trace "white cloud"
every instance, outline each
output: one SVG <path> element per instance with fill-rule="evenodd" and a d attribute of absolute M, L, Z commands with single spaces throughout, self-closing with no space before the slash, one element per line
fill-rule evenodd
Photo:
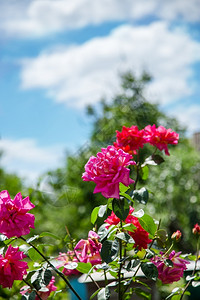
<path fill-rule="evenodd" d="M 192 86 L 187 82 L 193 75 L 191 65 L 200 60 L 200 43 L 191 39 L 189 35 L 179 30 L 171 31 L 165 22 L 156 22 L 146 26 L 133 26 L 125 25 L 117 28 L 108 37 L 95 38 L 79 46 L 67 47 L 49 52 L 43 52 L 36 58 L 24 60 L 22 64 L 21 81 L 22 79 L 22 88 L 27 89 L 42 88 L 52 97 L 59 102 L 65 102 L 69 105 L 81 107 L 89 103 L 93 103 L 97 101 L 104 95 L 109 96 L 113 94 L 119 86 L 119 80 L 118 73 L 130 69 L 137 74 L 144 70 L 148 71 L 153 75 L 154 80 L 147 91 L 147 96 L 150 100 L 154 99 L 162 103 L 169 103 L 192 94 Z"/>
<path fill-rule="evenodd" d="M 188 134 L 190 135 L 194 133 L 195 132 L 200 131 L 200 121 L 199 123 L 200 117 L 200 105 L 196 104 L 191 104 L 191 106 L 187 105 L 183 106 L 184 105 L 178 105 L 175 110 L 176 111 L 171 112 L 171 114 L 178 118 L 178 119 L 183 126 L 187 127 Z"/>
<path fill-rule="evenodd" d="M 190 22 L 199 21 L 200 9 L 199 0 L 169 0 L 165 1 L 159 0 L 142 0 L 138 1 L 134 0 L 77 0 L 69 1 L 71 0 L 34 0 L 30 1 L 18 0 L 9 0 L 0 3 L 0 16 L 1 20 L 0 25 L 1 30 L 6 34 L 14 36 L 28 37 L 33 38 L 33 37 L 75 28 L 80 28 L 87 25 L 91 25 L 100 24 L 107 21 L 130 21 L 132 22 L 147 16 L 152 16 L 168 20 L 173 20 L 179 18 Z"/>
<path fill-rule="evenodd" d="M 3 155 L 1 159 L 1 163 L 7 172 L 12 172 L 24 178 L 25 182 L 34 185 L 38 177 L 43 173 L 49 170 L 54 169 L 58 167 L 62 164 L 64 158 L 63 147 L 59 146 L 49 147 L 41 147 L 36 144 L 35 140 L 31 139 L 12 140 L 10 139 L 2 139 L 0 142 L 0 148 L 3 152 Z"/>

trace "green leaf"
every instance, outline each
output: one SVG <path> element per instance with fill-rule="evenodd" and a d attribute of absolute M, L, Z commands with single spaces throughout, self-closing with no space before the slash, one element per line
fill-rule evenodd
<path fill-rule="evenodd" d="M 137 266 L 139 265 L 140 261 L 140 259 L 134 259 L 130 261 L 129 262 L 127 265 L 127 271 L 131 271 L 132 270 Z"/>
<path fill-rule="evenodd" d="M 73 270 L 77 268 L 78 267 L 78 263 L 76 262 L 71 261 L 69 262 L 63 267 L 69 270 Z"/>
<path fill-rule="evenodd" d="M 165 259 L 167 260 L 164 260 L 165 265 L 168 267 L 173 267 L 173 262 L 169 259 Z"/>
<path fill-rule="evenodd" d="M 98 215 L 99 217 L 103 217 L 107 210 L 107 205 L 101 205 L 99 208 Z"/>
<path fill-rule="evenodd" d="M 150 300 L 151 298 L 151 294 L 148 292 L 144 291 L 144 289 L 138 288 L 138 287 L 134 289 L 134 290 L 136 294 L 137 295 L 141 298 L 143 299 Z"/>
<path fill-rule="evenodd" d="M 49 269 L 45 269 L 41 268 L 42 269 L 38 269 L 31 277 L 31 282 L 33 286 L 34 286 L 36 290 L 40 290 L 43 286 L 47 286 L 49 283 L 52 277 L 52 274 L 50 270 Z"/>
<path fill-rule="evenodd" d="M 90 263 L 86 263 L 78 262 L 78 265 L 76 269 L 80 272 L 83 273 L 87 274 L 90 270 L 92 268 L 92 264 Z"/>
<path fill-rule="evenodd" d="M 142 167 L 146 166 L 147 165 L 159 165 L 164 162 L 164 160 L 162 156 L 153 154 L 153 155 L 145 159 L 145 161 L 142 165 Z"/>
<path fill-rule="evenodd" d="M 51 237 L 55 239 L 60 240 L 60 239 L 61 238 L 56 235 L 49 232 L 44 232 L 40 234 L 40 237 L 45 237 L 46 236 Z"/>
<path fill-rule="evenodd" d="M 128 187 L 123 184 L 120 182 L 119 185 L 119 189 L 121 193 L 126 193 L 126 191 L 130 188 L 128 185 Z"/>
<path fill-rule="evenodd" d="M 140 169 L 140 173 L 141 179 L 145 181 L 146 180 L 148 179 L 149 173 L 149 169 L 147 165 L 144 166 Z"/>
<path fill-rule="evenodd" d="M 180 287 L 177 287 L 173 289 L 171 294 L 170 295 L 166 297 L 166 300 L 171 298 L 172 296 L 177 295 L 179 294 L 181 290 Z"/>
<path fill-rule="evenodd" d="M 34 248 L 30 247 L 28 250 L 28 254 L 29 258 L 34 262 L 43 260 L 42 259 L 42 257 L 40 255 Z"/>
<path fill-rule="evenodd" d="M 172 300 L 180 300 L 181 299 L 181 295 L 173 295 L 171 299 Z"/>
<path fill-rule="evenodd" d="M 156 280 L 158 276 L 158 272 L 157 268 L 153 263 L 149 262 L 146 262 L 141 264 L 141 268 L 146 277 L 151 279 L 155 281 L 156 281 Z"/>
<path fill-rule="evenodd" d="M 139 202 L 143 204 L 146 204 L 148 202 L 149 196 L 148 190 L 144 187 L 143 187 L 139 190 L 137 190 L 133 191 L 133 195 L 134 199 L 135 199 Z"/>
<path fill-rule="evenodd" d="M 106 287 L 101 289 L 98 293 L 97 298 L 99 300 L 106 300 L 110 298 L 110 292 L 108 287 L 106 285 Z"/>
<path fill-rule="evenodd" d="M 89 300 L 91 300 L 97 295 L 100 290 L 99 288 L 98 290 L 94 292 L 91 296 Z"/>
<path fill-rule="evenodd" d="M 35 300 L 36 296 L 36 292 L 34 291 L 30 292 L 32 293 L 27 293 L 24 295 L 22 295 L 21 300 Z"/>
<path fill-rule="evenodd" d="M 161 242 L 164 243 L 166 242 L 168 238 L 168 234 L 167 234 L 166 230 L 162 229 L 158 229 L 160 230 L 157 230 L 156 234 Z"/>
<path fill-rule="evenodd" d="M 118 240 L 110 241 L 111 240 L 107 240 L 103 242 L 100 254 L 103 261 L 105 261 L 107 263 L 111 262 L 117 257 L 119 249 L 119 244 Z"/>
<path fill-rule="evenodd" d="M 52 276 L 51 270 L 47 269 L 46 268 L 42 274 L 42 278 L 45 285 L 46 286 L 50 283 Z"/>
<path fill-rule="evenodd" d="M 107 208 L 111 210 L 112 212 L 112 204 L 113 198 L 109 198 L 107 202 Z"/>
<path fill-rule="evenodd" d="M 113 211 L 117 217 L 121 219 L 121 220 L 125 220 L 127 217 L 129 213 L 129 204 L 127 200 L 123 198 L 124 199 L 113 199 L 112 206 Z"/>
<path fill-rule="evenodd" d="M 138 219 L 142 227 L 154 237 L 154 235 L 157 229 L 157 226 L 154 221 L 152 217 L 146 214 L 145 214 L 140 218 Z"/>
<path fill-rule="evenodd" d="M 184 257 L 184 255 L 181 255 L 182 258 L 187 258 L 192 261 L 195 261 L 196 259 L 196 255 L 189 255 L 191 254 L 187 255 L 187 253 Z"/>
<path fill-rule="evenodd" d="M 134 216 L 138 218 L 142 218 L 140 217 L 144 216 L 144 212 L 143 209 L 138 210 L 140 211 L 135 211 L 131 214 Z"/>
<path fill-rule="evenodd" d="M 116 235 L 116 239 L 117 238 L 126 242 L 127 243 L 135 243 L 134 239 L 128 234 L 123 232 L 119 233 Z"/>
<path fill-rule="evenodd" d="M 40 237 L 39 235 L 34 235 L 34 236 L 26 240 L 27 243 L 31 243 L 32 242 Z"/>
<path fill-rule="evenodd" d="M 98 234 L 100 238 L 99 241 L 102 242 L 103 242 L 103 241 L 113 229 L 115 226 L 113 225 L 111 225 L 107 230 L 106 226 L 108 225 L 104 223 L 104 224 L 101 225 L 98 231 Z"/>
<path fill-rule="evenodd" d="M 117 226 L 114 226 L 112 230 L 108 233 L 107 238 L 107 239 L 112 240 L 114 240 L 116 231 L 118 231 L 118 230 Z"/>
<path fill-rule="evenodd" d="M 134 202 L 133 199 L 132 197 L 131 199 L 131 196 L 129 194 L 121 192 L 120 195 L 121 196 L 132 202 Z"/>
<path fill-rule="evenodd" d="M 2 245 L 4 245 L 4 242 L 4 241 L 8 239 L 5 235 L 1 234 L 0 235 L 0 242 L 3 242 Z M 0 245 L 1 245 L 2 244 L 0 244 Z"/>
<path fill-rule="evenodd" d="M 189 281 L 195 278 L 197 276 L 193 275 L 195 276 L 188 275 L 187 277 L 186 275 L 186 281 Z"/>
<path fill-rule="evenodd" d="M 200 281 L 193 281 L 192 284 L 193 287 L 197 287 L 200 286 Z"/>
<path fill-rule="evenodd" d="M 95 224 L 96 220 L 97 220 L 98 214 L 100 207 L 98 206 L 99 207 L 95 207 L 92 212 L 91 215 L 91 223 L 94 224 Z"/>
<path fill-rule="evenodd" d="M 126 230 L 132 232 L 134 232 L 136 230 L 136 226 L 132 224 L 131 224 L 127 223 L 129 224 L 124 224 L 122 227 Z"/>

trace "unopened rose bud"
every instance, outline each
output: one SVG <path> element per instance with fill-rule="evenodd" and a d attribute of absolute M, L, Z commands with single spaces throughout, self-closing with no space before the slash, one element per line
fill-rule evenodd
<path fill-rule="evenodd" d="M 193 234 L 195 235 L 199 234 L 197 235 L 200 235 L 200 226 L 197 222 L 197 224 L 195 224 L 194 228 L 192 230 Z"/>
<path fill-rule="evenodd" d="M 182 235 L 182 233 L 178 230 L 172 234 L 171 238 L 172 240 L 176 240 L 178 242 L 180 239 Z"/>

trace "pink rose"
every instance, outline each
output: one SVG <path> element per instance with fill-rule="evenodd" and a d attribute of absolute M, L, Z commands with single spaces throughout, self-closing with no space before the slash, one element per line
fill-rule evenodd
<path fill-rule="evenodd" d="M 188 268 L 186 266 L 189 262 L 179 257 L 181 253 L 181 252 L 176 253 L 174 250 L 166 257 L 161 251 L 161 257 L 157 256 L 156 256 L 152 259 L 152 263 L 157 267 L 158 271 L 158 278 L 165 284 L 169 284 L 180 280 L 183 276 L 184 271 Z M 173 266 L 167 266 L 164 262 L 168 259 L 172 260 Z"/>
<path fill-rule="evenodd" d="M 3 191 L 1 192 L 0 193 L 0 232 L 5 235 L 9 238 L 16 236 L 19 237 L 22 235 L 26 235 L 30 233 L 30 228 L 34 228 L 34 222 L 35 218 L 33 214 L 28 213 L 28 211 L 35 207 L 30 201 L 28 196 L 22 200 L 22 196 L 20 192 L 15 196 L 14 200 L 11 199 L 9 194 L 7 191 Z"/>
<path fill-rule="evenodd" d="M 134 182 L 129 176 L 130 170 L 126 167 L 136 162 L 130 160 L 133 158 L 130 154 L 126 153 L 121 149 L 117 150 L 114 146 L 109 146 L 106 148 L 101 148 L 102 151 L 98 153 L 96 157 L 92 156 L 89 160 L 85 166 L 85 173 L 83 173 L 82 177 L 84 181 L 92 181 L 96 183 L 96 186 L 93 193 L 102 193 L 103 196 L 107 198 L 113 197 L 114 198 L 119 198 L 119 184 L 120 182 L 127 186 Z"/>
<path fill-rule="evenodd" d="M 15 248 L 10 245 L 9 246 L 5 254 L 5 256 L 0 255 L 0 283 L 4 289 L 5 287 L 11 288 L 13 284 L 14 280 L 21 280 L 23 279 L 23 275 L 27 274 L 26 268 L 27 270 L 28 268 L 27 262 L 20 261 L 27 256 L 22 252 L 17 250 L 20 248 Z"/>
<path fill-rule="evenodd" d="M 89 231 L 88 238 L 89 239 L 85 240 L 81 239 L 76 245 L 74 249 L 77 257 L 80 262 L 85 262 L 85 263 L 89 262 L 93 265 L 95 265 L 101 263 L 102 260 L 101 259 L 100 252 L 102 245 L 98 240 L 99 238 L 98 234 L 92 231 Z"/>
<path fill-rule="evenodd" d="M 140 148 L 143 148 L 144 144 L 148 142 L 148 138 L 147 138 L 144 130 L 138 130 L 138 127 L 136 126 L 131 126 L 130 128 L 123 126 L 122 131 L 123 132 L 116 131 L 117 133 L 116 137 L 118 138 L 114 144 L 114 145 L 117 149 L 121 148 L 124 151 L 130 154 L 137 154 L 137 150 Z"/>
<path fill-rule="evenodd" d="M 149 125 L 145 127 L 146 135 L 146 136 L 149 140 L 149 143 L 154 146 L 158 148 L 160 151 L 164 150 L 166 155 L 170 155 L 168 149 L 168 144 L 172 144 L 174 145 L 178 143 L 179 136 L 180 135 L 175 132 L 174 132 L 170 129 L 166 129 L 165 127 L 161 126 L 160 125 L 157 129 L 154 123 L 154 125 L 153 126 Z"/>

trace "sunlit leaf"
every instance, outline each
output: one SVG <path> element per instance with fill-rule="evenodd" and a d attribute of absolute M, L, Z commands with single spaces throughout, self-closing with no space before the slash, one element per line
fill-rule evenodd
<path fill-rule="evenodd" d="M 123 198 L 124 199 L 113 199 L 112 206 L 112 208 L 116 216 L 122 220 L 125 220 L 127 217 L 129 213 L 129 204 L 127 200 Z"/>
<path fill-rule="evenodd" d="M 110 241 L 111 240 L 107 240 L 103 242 L 101 250 L 101 256 L 102 260 L 106 262 L 107 263 L 111 262 L 117 257 L 119 249 L 119 244 L 118 240 Z"/>

